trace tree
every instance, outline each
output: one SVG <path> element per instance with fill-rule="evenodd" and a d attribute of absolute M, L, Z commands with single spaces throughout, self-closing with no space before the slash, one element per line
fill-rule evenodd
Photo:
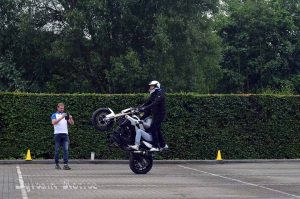
<path fill-rule="evenodd" d="M 217 12 L 218 6 L 218 1 L 194 0 L 190 1 L 178 0 L 174 1 L 166 0 L 112 0 L 108 1 L 82 0 L 19 0 L 13 1 L 5 0 L 0 3 L 1 12 L 3 16 L 1 34 L 5 36 L 0 39 L 0 49 L 2 58 L 9 52 L 11 54 L 9 63 L 13 63 L 15 70 L 20 72 L 19 77 L 26 82 L 24 90 L 30 92 L 97 92 L 104 93 L 141 92 L 145 90 L 145 84 L 152 79 L 160 80 L 168 91 L 195 91 L 203 93 L 211 92 L 216 86 L 216 82 L 221 76 L 219 64 L 220 56 L 220 41 L 213 31 L 213 13 Z"/>
<path fill-rule="evenodd" d="M 226 92 L 261 92 L 268 88 L 278 90 L 297 72 L 293 69 L 295 65 L 291 63 L 296 46 L 294 42 L 295 35 L 298 31 L 291 14 L 287 8 L 282 4 L 287 1 L 274 0 L 270 1 L 234 0 L 236 1 L 226 1 L 227 9 L 225 13 L 219 19 L 219 28 L 218 32 L 223 40 L 224 45 L 223 50 L 224 54 L 222 63 L 222 67 L 225 71 L 223 79 L 220 83 L 219 90 Z"/>
<path fill-rule="evenodd" d="M 1 57 L 0 58 L 0 91 L 24 91 L 24 90 L 26 86 L 24 85 L 26 84 L 22 78 L 22 72 L 24 71 L 20 71 L 16 68 L 15 63 L 14 64 L 11 60 L 11 58 L 9 54 L 8 55 Z"/>
<path fill-rule="evenodd" d="M 213 31 L 213 19 L 209 17 L 208 12 L 216 12 L 218 3 L 215 1 L 192 1 L 193 3 L 185 1 L 177 1 L 171 5 L 165 4 L 160 7 L 160 14 L 156 18 L 156 25 L 154 28 L 155 33 L 153 38 L 154 44 L 154 48 L 148 50 L 149 59 L 148 59 L 145 67 L 149 69 L 148 73 L 153 77 L 150 79 L 162 79 L 165 86 L 170 90 L 174 92 L 185 91 L 194 91 L 202 93 L 208 93 L 215 88 L 217 81 L 221 76 L 221 72 L 219 67 L 220 53 L 220 41 Z"/>

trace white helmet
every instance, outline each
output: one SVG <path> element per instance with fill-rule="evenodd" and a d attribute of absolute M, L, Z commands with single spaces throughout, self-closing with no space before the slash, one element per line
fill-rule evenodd
<path fill-rule="evenodd" d="M 160 83 L 158 81 L 154 80 L 152 81 L 147 85 L 152 86 L 154 86 L 158 88 L 160 88 Z"/>

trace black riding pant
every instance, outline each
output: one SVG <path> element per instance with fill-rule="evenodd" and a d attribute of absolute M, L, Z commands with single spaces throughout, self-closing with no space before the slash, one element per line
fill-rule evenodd
<path fill-rule="evenodd" d="M 161 131 L 161 125 L 163 121 L 163 117 L 158 117 L 153 119 L 152 127 L 151 131 L 153 140 L 153 147 L 157 148 L 162 147 L 166 146 L 165 145 L 165 141 Z"/>

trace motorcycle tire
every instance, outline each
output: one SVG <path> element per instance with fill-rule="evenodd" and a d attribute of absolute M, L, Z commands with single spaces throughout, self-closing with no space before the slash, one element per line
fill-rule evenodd
<path fill-rule="evenodd" d="M 100 108 L 93 112 L 92 117 L 92 123 L 95 128 L 100 131 L 106 131 L 111 130 L 114 124 L 114 120 L 108 121 L 110 122 L 105 122 L 103 119 L 105 116 L 111 113 L 109 109 L 107 108 Z"/>
<path fill-rule="evenodd" d="M 152 155 L 148 155 L 136 154 L 130 153 L 129 162 L 130 169 L 136 174 L 145 174 L 149 172 L 152 168 L 153 164 L 153 159 Z"/>

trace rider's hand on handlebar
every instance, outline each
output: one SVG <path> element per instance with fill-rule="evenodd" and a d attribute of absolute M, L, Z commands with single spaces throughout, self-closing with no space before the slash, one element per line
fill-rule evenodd
<path fill-rule="evenodd" d="M 139 112 L 144 112 L 145 110 L 145 108 L 144 107 L 140 107 L 138 108 Z"/>

